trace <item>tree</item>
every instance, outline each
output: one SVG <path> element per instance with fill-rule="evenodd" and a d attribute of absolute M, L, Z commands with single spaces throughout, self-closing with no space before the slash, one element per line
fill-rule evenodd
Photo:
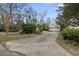
<path fill-rule="evenodd" d="M 0 4 L 0 24 L 1 28 L 5 30 L 8 35 L 8 32 L 12 31 L 16 31 L 14 30 L 18 31 L 22 29 L 22 24 L 26 24 L 31 23 L 35 25 L 37 25 L 37 23 L 41 25 L 40 27 L 41 27 L 44 21 L 46 14 L 46 12 L 42 13 L 39 13 L 35 10 L 29 5 L 24 3 L 25 4 L 17 3 L 2 3 L 4 4 Z M 38 17 L 39 15 L 39 19 Z"/>
<path fill-rule="evenodd" d="M 62 27 L 63 25 L 64 28 L 67 27 L 67 26 L 75 23 L 79 26 L 79 4 L 77 3 L 64 3 L 62 8 L 62 6 L 59 7 L 58 12 L 58 18 L 57 16 L 58 21 L 57 21 L 61 26 Z M 73 21 L 73 22 L 72 23 L 72 21 Z"/>
<path fill-rule="evenodd" d="M 12 27 L 11 31 L 14 31 L 14 22 L 13 17 L 13 13 L 15 6 L 15 4 L 11 3 L 7 4 L 9 5 L 9 15 L 11 23 L 11 27 Z"/>
<path fill-rule="evenodd" d="M 69 21 L 65 20 L 67 19 L 63 17 L 63 15 L 58 14 L 58 18 L 57 16 L 56 20 L 57 18 L 56 22 L 59 26 L 60 24 L 60 30 L 63 31 L 61 30 L 65 28 L 69 25 Z"/>
<path fill-rule="evenodd" d="M 2 9 L 2 4 L 0 2 L 0 31 L 4 30 L 3 29 L 2 26 L 3 28 L 3 23 L 2 22 L 3 18 Z"/>
<path fill-rule="evenodd" d="M 8 34 L 10 25 L 10 21 L 9 12 L 9 5 L 7 4 L 2 4 L 2 16 L 3 24 L 7 34 Z"/>
<path fill-rule="evenodd" d="M 47 27 L 48 26 L 51 24 L 51 18 L 49 16 L 46 20 Z"/>

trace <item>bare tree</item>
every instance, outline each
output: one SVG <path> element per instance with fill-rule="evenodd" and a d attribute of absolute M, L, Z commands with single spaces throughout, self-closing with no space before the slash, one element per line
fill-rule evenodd
<path fill-rule="evenodd" d="M 11 24 L 10 23 L 11 27 L 13 28 L 11 29 L 12 31 L 14 31 L 14 21 L 13 21 L 13 13 L 12 13 L 15 7 L 15 4 L 11 3 L 8 4 L 9 5 L 9 17 L 10 17 Z M 13 29 L 13 30 L 12 29 Z"/>

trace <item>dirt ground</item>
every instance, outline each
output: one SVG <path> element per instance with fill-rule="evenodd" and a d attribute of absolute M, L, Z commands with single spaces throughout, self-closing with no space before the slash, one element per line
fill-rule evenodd
<path fill-rule="evenodd" d="M 5 32 L 0 32 L 0 56 L 20 56 L 24 55 L 17 52 L 13 52 L 8 50 L 6 44 L 7 41 L 18 40 L 27 38 L 32 37 L 33 37 L 37 34 L 20 34 L 17 32 L 9 32 L 8 36 Z"/>
<path fill-rule="evenodd" d="M 61 36 L 60 36 L 56 39 L 57 43 L 59 43 L 59 45 L 60 45 L 65 49 L 71 53 L 71 54 L 75 56 L 79 56 L 79 46 L 75 45 L 72 43 L 68 42 L 62 39 L 64 38 Z"/>
<path fill-rule="evenodd" d="M 20 34 L 17 32 L 10 32 L 7 34 L 4 32 L 0 32 L 0 43 L 5 49 L 6 47 L 6 42 L 9 41 L 16 40 L 25 39 L 31 37 L 33 37 L 37 34 Z"/>
<path fill-rule="evenodd" d="M 7 34 L 4 32 L 0 32 L 0 41 L 6 41 L 17 40 L 27 38 L 35 36 L 37 34 L 20 34 L 16 32 L 11 32 L 8 34 Z"/>

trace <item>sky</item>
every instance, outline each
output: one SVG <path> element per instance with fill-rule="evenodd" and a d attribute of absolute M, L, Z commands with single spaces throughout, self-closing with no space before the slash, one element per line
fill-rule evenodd
<path fill-rule="evenodd" d="M 57 13 L 56 9 L 57 11 L 57 7 L 60 5 L 57 3 L 32 3 L 31 6 L 36 10 L 40 12 L 45 12 L 46 10 L 47 14 L 47 17 L 51 17 L 54 21 L 55 19 L 56 18 L 58 13 Z"/>

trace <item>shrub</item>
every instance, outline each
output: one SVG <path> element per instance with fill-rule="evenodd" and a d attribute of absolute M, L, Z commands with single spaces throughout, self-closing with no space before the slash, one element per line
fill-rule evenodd
<path fill-rule="evenodd" d="M 4 32 L 5 30 L 4 29 L 0 29 L 0 32 Z"/>
<path fill-rule="evenodd" d="M 65 40 L 72 40 L 78 42 L 79 42 L 79 29 L 73 29 L 75 28 L 69 29 L 70 28 L 66 28 L 62 30 L 61 33 L 63 36 Z"/>
<path fill-rule="evenodd" d="M 36 32 L 36 28 L 35 24 L 24 24 L 22 25 L 22 29 L 21 33 L 35 33 Z"/>
<path fill-rule="evenodd" d="M 42 28 L 43 31 L 48 31 L 49 29 L 47 24 L 43 23 L 42 26 L 43 30 Z"/>

